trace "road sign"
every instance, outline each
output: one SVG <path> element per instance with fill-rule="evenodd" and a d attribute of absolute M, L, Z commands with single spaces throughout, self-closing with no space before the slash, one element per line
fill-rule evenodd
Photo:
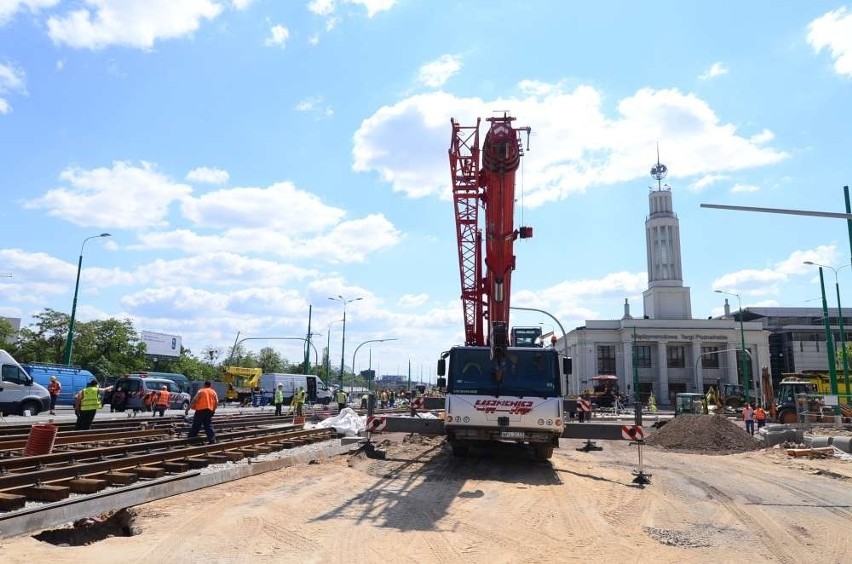
<path fill-rule="evenodd" d="M 642 427 L 637 425 L 623 425 L 621 431 L 622 437 L 626 440 L 643 440 L 644 436 L 644 431 Z"/>
<path fill-rule="evenodd" d="M 366 428 L 367 431 L 372 432 L 378 432 L 382 431 L 386 428 L 387 424 L 386 417 L 381 417 L 373 416 L 368 418 Z"/>

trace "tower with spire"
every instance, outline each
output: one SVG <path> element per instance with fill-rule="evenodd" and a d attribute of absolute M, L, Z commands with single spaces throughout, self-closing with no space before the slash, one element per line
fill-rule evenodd
<path fill-rule="evenodd" d="M 644 306 L 644 315 L 651 319 L 683 320 L 692 318 L 690 292 L 689 288 L 683 286 L 679 220 L 673 212 L 671 186 L 662 182 L 668 171 L 666 165 L 662 164 L 659 157 L 659 147 L 657 147 L 657 162 L 651 169 L 651 175 L 656 181 L 656 186 L 650 186 L 649 201 L 649 214 L 645 221 L 648 282 L 648 289 L 643 292 Z"/>

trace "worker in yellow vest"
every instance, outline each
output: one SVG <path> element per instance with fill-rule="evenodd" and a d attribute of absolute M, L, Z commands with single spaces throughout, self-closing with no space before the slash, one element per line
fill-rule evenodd
<path fill-rule="evenodd" d="M 274 394 L 273 399 L 273 403 L 275 406 L 275 415 L 278 416 L 282 415 L 282 408 L 284 401 L 284 393 L 283 384 L 279 383 L 276 388 Z"/>
<path fill-rule="evenodd" d="M 340 412 L 346 407 L 347 399 L 346 393 L 345 393 L 342 388 L 337 391 L 336 395 L 336 399 L 338 406 Z"/>
<path fill-rule="evenodd" d="M 86 388 L 78 392 L 75 398 L 75 406 L 77 413 L 77 421 L 75 425 L 75 430 L 86 430 L 90 429 L 98 409 L 101 407 L 100 392 L 111 390 L 113 387 L 103 388 L 99 388 L 97 380 L 93 379 L 89 383 Z"/>
<path fill-rule="evenodd" d="M 303 387 L 299 387 L 299 389 L 295 393 L 291 401 L 292 413 L 297 416 L 303 416 L 303 406 L 306 400 L 306 393 Z"/>

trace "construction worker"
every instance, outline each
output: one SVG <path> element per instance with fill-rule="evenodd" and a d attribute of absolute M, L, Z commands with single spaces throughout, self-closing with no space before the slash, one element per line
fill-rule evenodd
<path fill-rule="evenodd" d="M 55 407 L 57 399 L 61 390 L 61 385 L 56 376 L 51 374 L 49 383 L 47 389 L 50 395 L 50 405 L 49 412 L 51 415 L 55 415 Z"/>
<path fill-rule="evenodd" d="M 157 416 L 158 412 L 161 417 L 164 417 L 165 412 L 169 407 L 170 394 L 167 385 L 162 385 L 160 390 L 157 392 L 153 406 L 153 416 Z"/>
<path fill-rule="evenodd" d="M 657 407 L 654 395 L 650 395 L 648 401 L 648 409 L 650 413 L 656 413 L 657 411 Z"/>
<path fill-rule="evenodd" d="M 283 384 L 279 383 L 276 388 L 274 394 L 273 398 L 273 402 L 275 406 L 275 415 L 278 416 L 282 415 L 282 408 L 284 401 L 284 393 Z"/>
<path fill-rule="evenodd" d="M 345 393 L 342 388 L 337 391 L 336 395 L 336 399 L 338 406 L 340 412 L 346 407 L 347 399 L 346 393 Z"/>
<path fill-rule="evenodd" d="M 766 412 L 760 404 L 754 411 L 754 417 L 757 423 L 757 427 L 758 433 L 765 425 L 767 416 Z"/>
<path fill-rule="evenodd" d="M 89 430 L 98 410 L 101 406 L 100 393 L 112 389 L 111 387 L 107 388 L 99 388 L 97 380 L 92 379 L 84 389 L 79 391 L 75 398 L 75 409 L 78 415 L 74 430 Z"/>
<path fill-rule="evenodd" d="M 305 402 L 306 398 L 306 393 L 303 387 L 299 387 L 298 391 L 294 395 L 291 402 L 292 413 L 298 416 L 302 416 L 303 412 L 303 406 Z"/>
<path fill-rule="evenodd" d="M 746 403 L 742 411 L 743 417 L 745 424 L 745 429 L 750 435 L 754 435 L 754 424 L 755 412 L 749 403 Z"/>
<path fill-rule="evenodd" d="M 198 390 L 192 401 L 191 407 L 195 412 L 191 428 L 187 436 L 190 440 L 198 436 L 201 427 L 203 426 L 209 444 L 216 443 L 215 432 L 212 426 L 212 419 L 218 404 L 218 397 L 209 380 L 204 382 L 204 386 Z M 189 408 L 185 411 L 188 415 Z"/>

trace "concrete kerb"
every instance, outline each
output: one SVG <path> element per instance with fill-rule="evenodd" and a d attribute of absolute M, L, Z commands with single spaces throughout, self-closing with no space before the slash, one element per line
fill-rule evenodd
<path fill-rule="evenodd" d="M 83 517 L 103 514 L 165 498 L 280 469 L 349 453 L 357 447 L 352 442 L 344 444 L 335 444 L 319 450 L 285 453 L 278 458 L 253 462 L 241 465 L 230 465 L 218 471 L 207 473 L 196 472 L 188 475 L 172 476 L 90 496 L 75 498 L 0 515 L 0 539 L 27 534 L 68 523 Z"/>

